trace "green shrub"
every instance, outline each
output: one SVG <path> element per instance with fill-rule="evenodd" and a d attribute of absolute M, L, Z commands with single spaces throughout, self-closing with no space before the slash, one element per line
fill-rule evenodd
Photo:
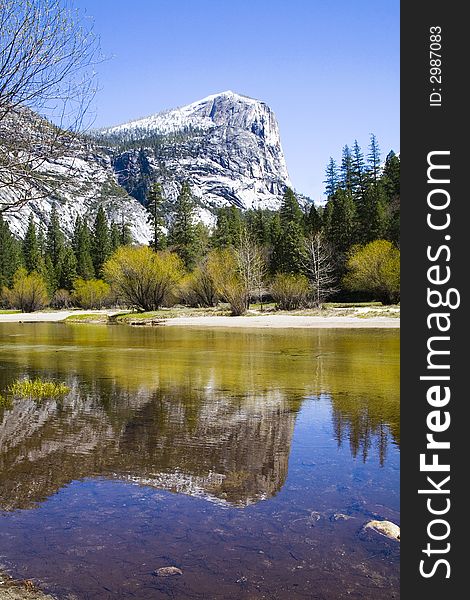
<path fill-rule="evenodd" d="M 352 249 L 347 262 L 347 267 L 349 271 L 344 278 L 343 282 L 345 287 L 353 291 L 362 291 L 369 292 L 375 299 L 387 304 L 395 303 L 399 300 L 400 292 L 400 252 L 389 240 L 376 240 L 361 247 L 356 247 Z"/>
<path fill-rule="evenodd" d="M 144 311 L 152 311 L 156 310 L 166 303 L 172 302 L 177 291 L 177 287 L 184 274 L 184 267 L 182 261 L 175 253 L 165 252 L 155 252 L 148 247 L 143 246 L 139 247 L 120 247 L 105 264 L 104 268 L 105 276 L 117 294 L 128 306 L 137 308 Z"/>
<path fill-rule="evenodd" d="M 86 280 L 79 278 L 74 281 L 74 288 L 72 294 L 72 298 L 77 305 L 85 309 L 100 309 L 109 304 L 111 300 L 111 288 L 107 283 L 99 279 L 94 279 Z"/>
<path fill-rule="evenodd" d="M 46 284 L 43 277 L 35 272 L 28 274 L 25 268 L 19 268 L 16 272 L 13 278 L 13 284 L 11 289 L 4 288 L 3 295 L 6 304 L 12 308 L 21 310 L 23 312 L 32 312 L 44 308 L 49 303 L 49 297 Z"/>
<path fill-rule="evenodd" d="M 185 276 L 180 285 L 179 296 L 180 301 L 184 304 L 191 307 L 213 307 L 217 305 L 218 301 L 218 296 L 214 281 L 207 267 L 207 260 L 201 264 L 191 273 Z"/>
<path fill-rule="evenodd" d="M 310 288 L 308 279 L 303 275 L 288 274 L 282 273 L 278 273 L 275 277 L 270 288 L 271 294 L 278 308 L 282 310 L 293 310 L 307 306 Z"/>
<path fill-rule="evenodd" d="M 215 250 L 208 255 L 207 264 L 208 271 L 214 283 L 217 293 L 222 298 L 230 305 L 232 315 L 236 316 L 244 314 L 249 306 L 249 290 L 246 285 L 239 268 L 236 253 L 231 249 L 228 248 L 223 250 Z"/>

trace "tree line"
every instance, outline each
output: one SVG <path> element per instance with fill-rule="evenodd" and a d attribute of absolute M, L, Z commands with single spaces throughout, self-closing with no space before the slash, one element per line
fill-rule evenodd
<path fill-rule="evenodd" d="M 359 293 L 368 299 L 392 302 L 399 299 L 399 158 L 391 151 L 382 166 L 377 139 L 372 135 L 366 160 L 356 141 L 351 149 L 344 147 L 340 167 L 331 158 L 326 170 L 326 204 L 318 206 L 310 202 L 301 203 L 291 189 L 286 188 L 279 210 L 255 209 L 243 211 L 233 206 L 218 208 L 215 226 L 211 229 L 197 219 L 198 205 L 188 182 L 184 182 L 169 215 L 167 203 L 160 183 L 152 184 L 147 197 L 148 219 L 152 236 L 148 247 L 135 247 L 127 223 L 108 223 L 104 210 L 100 206 L 92 226 L 78 216 L 70 241 L 65 238 L 54 207 L 46 232 L 37 228 L 31 215 L 23 241 L 15 239 L 4 220 L 0 220 L 0 283 L 6 290 L 3 295 L 12 306 L 15 302 L 10 290 L 24 288 L 26 277 L 42 280 L 44 302 L 51 301 L 58 306 L 67 302 L 89 307 L 120 301 L 143 310 L 153 310 L 165 304 L 178 302 L 194 306 L 214 306 L 220 300 L 228 301 L 234 314 L 243 314 L 253 300 L 271 296 L 279 308 L 292 309 L 310 305 L 319 306 L 328 298 L 348 299 Z"/>
<path fill-rule="evenodd" d="M 15 275 L 20 274 L 22 281 L 27 275 L 32 275 L 40 282 L 44 292 L 41 296 L 54 301 L 61 298 L 63 303 L 78 281 L 98 280 L 102 278 L 104 264 L 118 247 L 132 244 L 132 238 L 129 226 L 126 222 L 109 224 L 103 207 L 99 207 L 94 222 L 90 226 L 85 218 L 77 216 L 72 235 L 69 240 L 60 225 L 57 209 L 53 205 L 49 224 L 46 229 L 36 226 L 32 212 L 28 220 L 27 229 L 23 239 L 18 239 L 13 236 L 6 221 L 0 215 L 0 287 L 8 288 L 15 282 Z"/>

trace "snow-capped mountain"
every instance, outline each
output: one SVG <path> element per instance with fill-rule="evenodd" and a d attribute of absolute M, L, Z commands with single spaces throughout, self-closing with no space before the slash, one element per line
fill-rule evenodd
<path fill-rule="evenodd" d="M 280 150 L 279 130 L 273 112 L 265 103 L 230 91 L 208 96 L 203 99 L 179 108 L 163 111 L 154 115 L 110 128 L 99 130 L 105 134 L 123 134 L 130 139 L 141 137 L 153 133 L 168 134 L 173 133 L 189 128 L 204 130 L 212 129 L 216 126 L 223 126 L 244 129 L 258 135 L 270 146 Z M 285 163 L 281 157 L 283 164 L 283 176 L 288 177 Z"/>
<path fill-rule="evenodd" d="M 273 112 L 265 103 L 229 91 L 210 96 L 189 105 L 100 131 L 98 137 L 102 142 L 117 145 L 120 150 L 114 154 L 113 162 L 119 182 L 133 196 L 143 203 L 152 180 L 161 182 L 168 198 L 174 199 L 183 180 L 188 180 L 195 195 L 199 199 L 202 208 L 209 209 L 228 204 L 233 204 L 241 208 L 263 207 L 277 208 L 285 187 L 291 185 L 281 144 L 278 126 Z"/>
<path fill-rule="evenodd" d="M 281 144 L 278 125 L 272 110 L 263 102 L 227 91 L 176 109 L 164 111 L 149 117 L 93 132 L 92 136 L 75 145 L 69 155 L 47 161 L 42 168 L 62 181 L 52 196 L 32 201 L 18 213 L 7 216 L 13 231 L 20 236 L 24 234 L 29 213 L 33 212 L 36 221 L 47 225 L 52 205 L 56 205 L 64 228 L 70 233 L 77 214 L 92 220 L 99 205 L 103 204 L 111 221 L 129 220 L 136 242 L 147 242 L 150 236 L 145 207 L 149 189 L 153 182 L 161 183 L 169 205 L 175 200 L 183 181 L 188 181 L 192 191 L 198 202 L 200 218 L 207 222 L 213 221 L 216 207 L 232 204 L 243 209 L 259 207 L 277 209 L 285 188 L 291 185 Z M 67 177 L 67 167 L 73 164 L 73 177 Z"/>

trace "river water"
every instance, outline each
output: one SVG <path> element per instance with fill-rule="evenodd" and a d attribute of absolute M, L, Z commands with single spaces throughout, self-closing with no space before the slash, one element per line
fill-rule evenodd
<path fill-rule="evenodd" d="M 40 377 L 67 382 L 72 391 L 63 399 L 38 403 L 32 400 L 15 401 L 10 408 L 0 408 L 0 564 L 17 578 L 31 579 L 60 598 L 94 599 L 282 599 L 292 598 L 381 600 L 399 598 L 399 543 L 362 528 L 370 519 L 387 519 L 399 524 L 399 330 L 385 329 L 252 330 L 159 328 L 54 323 L 0 324 L 0 394 L 18 377 Z M 157 577 L 155 569 L 175 565 L 183 575 Z"/>

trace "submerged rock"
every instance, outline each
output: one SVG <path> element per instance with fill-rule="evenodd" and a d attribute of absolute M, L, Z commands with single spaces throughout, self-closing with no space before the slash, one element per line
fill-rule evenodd
<path fill-rule="evenodd" d="M 354 517 L 341 513 L 335 513 L 329 517 L 331 522 L 338 521 L 342 521 L 342 520 L 346 521 L 354 518 Z"/>
<path fill-rule="evenodd" d="M 174 566 L 166 566 L 168 567 L 163 567 L 156 569 L 155 574 L 160 577 L 168 577 L 178 575 L 183 575 L 183 574 L 182 570 Z"/>
<path fill-rule="evenodd" d="M 385 520 L 384 521 L 372 520 L 365 525 L 363 529 L 371 529 L 382 535 L 400 542 L 400 527 L 392 522 Z"/>

